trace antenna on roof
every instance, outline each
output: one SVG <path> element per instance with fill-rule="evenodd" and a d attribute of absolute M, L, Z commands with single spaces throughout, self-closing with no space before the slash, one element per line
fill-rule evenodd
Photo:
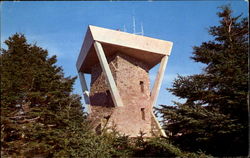
<path fill-rule="evenodd" d="M 136 32 L 136 25 L 135 18 L 133 15 L 133 34 L 142 35 L 143 37 L 144 34 L 143 23 L 141 23 L 141 32 Z"/>
<path fill-rule="evenodd" d="M 133 34 L 136 34 L 136 31 L 135 26 L 136 28 L 135 23 L 135 17 L 133 15 Z"/>
<path fill-rule="evenodd" d="M 124 24 L 123 31 L 126 32 L 126 30 L 127 32 L 126 27 Z"/>
<path fill-rule="evenodd" d="M 141 34 L 143 37 L 144 34 L 143 23 L 141 23 Z"/>

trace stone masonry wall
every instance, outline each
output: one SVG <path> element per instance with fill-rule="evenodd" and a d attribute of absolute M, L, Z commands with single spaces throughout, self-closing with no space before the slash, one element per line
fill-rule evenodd
<path fill-rule="evenodd" d="M 90 93 L 91 113 L 89 117 L 92 122 L 94 127 L 97 132 L 99 132 L 101 126 L 102 129 L 104 126 L 108 121 L 113 112 L 115 107 L 112 100 L 111 96 L 108 93 L 108 86 L 106 82 L 104 74 L 102 71 L 101 66 L 98 64 L 92 67 L 91 77 L 90 92 Z M 109 67 L 110 67 L 114 80 L 116 79 L 116 75 L 114 67 L 114 63 L 115 65 L 117 61 L 114 56 L 110 58 L 108 58 Z"/>
<path fill-rule="evenodd" d="M 92 68 L 91 86 L 90 95 L 91 108 L 92 112 L 90 118 L 95 122 L 96 130 L 106 127 L 114 127 L 121 133 L 123 133 L 132 137 L 138 136 L 141 131 L 145 133 L 145 136 L 151 136 L 151 129 L 150 96 L 150 82 L 148 74 L 148 70 L 147 66 L 143 63 L 135 59 L 125 55 L 121 53 L 117 53 L 116 55 L 108 59 L 110 68 L 117 86 L 124 105 L 123 107 L 114 107 L 111 96 L 108 91 L 108 87 L 105 81 L 104 75 L 102 72 L 100 65 L 97 65 Z"/>

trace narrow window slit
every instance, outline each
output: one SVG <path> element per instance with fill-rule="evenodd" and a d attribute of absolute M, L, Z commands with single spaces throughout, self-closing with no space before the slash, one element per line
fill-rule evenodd
<path fill-rule="evenodd" d="M 142 81 L 140 81 L 140 84 L 141 92 L 144 92 L 144 82 Z"/>
<path fill-rule="evenodd" d="M 113 107 L 114 105 L 114 104 L 110 90 L 106 90 L 105 93 L 106 91 L 106 98 L 104 104 L 105 102 L 105 106 Z"/>
<path fill-rule="evenodd" d="M 107 97 L 110 97 L 111 95 L 110 91 L 108 90 L 106 90 Z"/>
<path fill-rule="evenodd" d="M 141 108 L 141 114 L 142 120 L 145 120 L 145 108 Z"/>
<path fill-rule="evenodd" d="M 108 105 L 110 104 L 111 94 L 109 90 L 106 90 L 106 100 L 105 104 Z"/>

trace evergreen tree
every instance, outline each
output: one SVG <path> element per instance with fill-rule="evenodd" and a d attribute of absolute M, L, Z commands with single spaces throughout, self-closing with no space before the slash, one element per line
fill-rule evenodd
<path fill-rule="evenodd" d="M 73 84 L 76 78 L 77 77 L 64 77 L 61 67 L 56 66 L 56 56 L 48 57 L 48 52 L 45 50 L 35 45 L 28 44 L 24 35 L 20 34 L 15 34 L 4 42 L 8 47 L 7 51 L 3 49 L 0 57 L 1 61 L 1 129 L 1 155 L 32 157 L 32 156 L 41 154 L 42 155 L 52 156 L 56 153 L 61 152 L 66 149 L 67 143 L 71 138 L 69 133 L 73 130 L 77 129 L 83 131 L 86 125 L 83 125 L 85 120 L 79 96 L 71 94 Z"/>
<path fill-rule="evenodd" d="M 199 46 L 194 47 L 193 55 L 192 59 L 196 62 L 206 64 L 206 66 L 201 74 L 186 76 L 180 76 L 173 82 L 173 87 L 168 90 L 178 97 L 187 100 L 183 103 L 174 102 L 176 106 L 167 106 L 163 105 L 159 110 L 163 115 L 165 128 L 170 138 L 174 143 L 179 145 L 182 149 L 190 151 L 196 151 L 201 150 L 216 156 L 246 156 L 248 151 L 248 108 L 247 104 L 248 84 L 248 50 L 249 46 L 248 39 L 248 22 L 247 18 L 242 18 L 241 15 L 233 18 L 230 6 L 222 6 L 221 11 L 217 13 L 220 19 L 220 25 L 216 26 L 210 27 L 209 34 L 213 36 L 214 40 L 204 42 Z"/>

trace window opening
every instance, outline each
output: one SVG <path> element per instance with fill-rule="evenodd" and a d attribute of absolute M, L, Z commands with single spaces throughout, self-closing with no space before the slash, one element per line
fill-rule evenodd
<path fill-rule="evenodd" d="M 108 105 L 109 105 L 110 101 L 109 101 L 111 97 L 111 94 L 109 90 L 106 90 L 106 100 L 105 104 Z"/>
<path fill-rule="evenodd" d="M 141 114 L 142 120 L 145 120 L 145 108 L 141 108 Z"/>
<path fill-rule="evenodd" d="M 109 90 L 106 90 L 107 97 L 111 97 L 111 94 Z"/>
<path fill-rule="evenodd" d="M 140 84 L 141 92 L 144 92 L 144 82 L 142 81 L 140 81 Z"/>

